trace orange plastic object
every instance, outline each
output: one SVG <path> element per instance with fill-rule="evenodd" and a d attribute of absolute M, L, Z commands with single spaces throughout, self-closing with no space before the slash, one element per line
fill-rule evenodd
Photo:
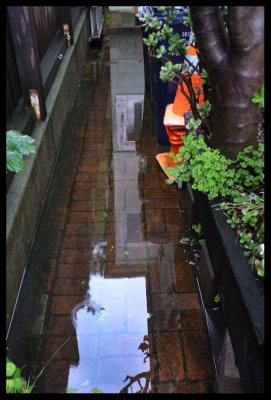
<path fill-rule="evenodd" d="M 176 93 L 175 99 L 174 101 L 172 110 L 174 113 L 183 117 L 184 113 L 187 112 L 191 112 L 191 108 L 189 103 L 185 96 L 181 91 L 181 86 L 179 82 L 179 84 Z M 202 84 L 200 75 L 193 73 L 191 77 L 191 82 L 194 89 L 194 91 L 197 85 L 199 89 L 202 89 Z M 189 49 L 187 50 L 187 54 L 191 56 L 197 56 L 196 49 L 194 46 L 190 45 Z M 204 95 L 203 90 L 200 90 L 198 97 L 198 100 L 200 104 L 204 105 Z M 189 92 L 187 87 L 185 83 L 183 81 L 183 86 L 185 93 L 189 95 Z M 184 74 L 187 75 L 188 77 L 188 74 Z"/>
<path fill-rule="evenodd" d="M 184 116 L 179 115 L 173 112 L 173 103 L 169 104 L 168 104 L 166 108 L 163 122 L 165 126 L 168 126 L 172 128 L 183 128 L 185 127 L 185 123 Z"/>
<path fill-rule="evenodd" d="M 164 125 L 171 145 L 170 152 L 176 155 L 179 153 L 179 148 L 184 145 L 184 142 L 182 136 L 186 134 L 185 126 L 184 113 L 186 112 L 190 112 L 191 108 L 189 103 L 185 96 L 181 91 L 181 87 L 179 83 L 177 90 L 175 98 L 173 104 L 168 104 L 165 111 L 164 120 Z M 184 155 L 179 163 L 175 163 L 173 158 L 167 153 L 157 154 L 156 158 L 160 165 L 163 170 L 166 168 L 173 167 L 178 164 L 181 165 L 184 160 Z M 202 88 L 202 84 L 200 75 L 194 73 L 191 77 L 191 81 L 193 88 L 198 90 Z M 200 90 L 198 95 L 198 100 L 200 104 L 204 105 L 204 97 L 203 90 Z M 196 56 L 196 50 L 191 44 L 188 53 L 192 56 Z M 188 89 L 185 83 L 183 81 L 183 87 L 186 93 L 189 95 Z M 169 178 L 175 180 L 170 176 L 164 171 Z M 196 85 L 199 88 L 195 88 Z"/>
<path fill-rule="evenodd" d="M 156 155 L 156 158 L 160 166 L 169 179 L 172 179 L 174 181 L 176 180 L 166 172 L 165 169 L 171 167 L 170 163 L 169 165 L 169 160 L 171 157 L 170 158 L 169 153 L 161 153 Z"/>
<path fill-rule="evenodd" d="M 185 112 L 191 112 L 191 108 L 189 103 L 187 99 L 183 93 L 181 91 L 181 87 L 179 82 L 179 84 L 176 93 L 173 105 L 172 110 L 174 113 L 180 116 L 183 116 Z M 202 89 L 202 84 L 200 75 L 194 73 L 191 77 L 191 82 L 194 89 L 196 85 L 197 86 L 201 89 Z M 198 94 L 198 99 L 200 104 L 204 105 L 204 95 L 203 90 L 201 90 L 199 96 Z M 185 93 L 189 94 L 189 92 L 187 87 L 185 83 L 183 81 L 183 86 Z"/>
<path fill-rule="evenodd" d="M 166 126 L 165 127 L 169 138 L 170 144 L 171 142 L 170 152 L 176 155 L 179 153 L 179 148 L 184 145 L 184 140 L 183 142 L 182 136 L 186 134 L 186 130 L 184 129 L 170 129 L 170 127 Z M 169 156 L 169 158 L 168 163 L 170 167 L 173 167 L 178 164 L 181 165 L 184 159 L 184 157 L 183 156 L 181 162 L 175 163 L 174 159 L 173 158 Z"/>

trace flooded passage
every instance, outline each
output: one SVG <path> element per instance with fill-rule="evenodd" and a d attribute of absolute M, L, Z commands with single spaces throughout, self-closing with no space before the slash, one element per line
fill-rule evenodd
<path fill-rule="evenodd" d="M 166 185 L 166 177 L 156 160 L 155 155 L 168 149 L 157 144 L 154 135 L 152 109 L 149 92 L 145 91 L 142 39 L 140 27 L 111 29 L 101 43 L 90 48 L 44 208 L 21 290 L 8 341 L 9 355 L 19 366 L 26 365 L 25 374 L 36 376 L 51 358 L 36 385 L 35 391 L 39 393 L 64 393 L 69 389 L 76 389 L 76 393 L 91 393 L 94 388 L 106 393 L 201 393 L 212 392 L 215 376 L 206 325 L 196 284 L 194 267 L 190 264 L 189 252 L 179 241 L 187 229 L 179 201 L 176 185 Z M 111 21 L 121 22 L 121 15 L 114 13 Z"/>

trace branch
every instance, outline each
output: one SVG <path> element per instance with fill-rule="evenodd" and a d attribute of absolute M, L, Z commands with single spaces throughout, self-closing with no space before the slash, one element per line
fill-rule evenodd
<path fill-rule="evenodd" d="M 128 388 L 135 382 L 137 381 L 139 385 L 141 388 L 140 393 L 147 393 L 149 383 L 151 379 L 151 371 L 146 371 L 148 372 L 143 372 L 136 375 L 134 377 L 127 375 L 124 381 L 124 382 L 128 380 L 129 379 L 130 381 L 126 386 L 121 389 L 120 393 L 127 393 Z M 140 380 L 140 379 L 145 378 L 146 380 L 144 387 L 144 389 L 142 386 Z"/>

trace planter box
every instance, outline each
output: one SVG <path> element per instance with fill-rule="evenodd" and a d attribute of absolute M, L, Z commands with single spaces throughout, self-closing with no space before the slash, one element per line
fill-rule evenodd
<path fill-rule="evenodd" d="M 196 212 L 202 225 L 207 247 L 214 270 L 217 288 L 220 294 L 223 313 L 226 321 L 234 352 L 236 365 L 239 371 L 240 377 L 244 391 L 248 393 L 262 393 L 264 390 L 264 300 L 253 274 L 241 247 L 237 241 L 236 233 L 227 223 L 222 210 L 214 210 L 219 207 L 211 207 L 218 203 L 218 200 L 209 201 L 207 196 L 197 191 L 193 191 L 195 202 Z"/>

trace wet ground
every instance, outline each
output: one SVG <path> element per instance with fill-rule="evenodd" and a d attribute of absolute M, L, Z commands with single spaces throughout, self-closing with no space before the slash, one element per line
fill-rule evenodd
<path fill-rule="evenodd" d="M 26 364 L 25 373 L 37 375 L 48 360 L 52 359 L 37 382 L 35 391 L 41 393 L 65 393 L 68 388 L 76 389 L 76 393 L 90 393 L 95 387 L 105 393 L 134 392 L 163 393 L 212 393 L 215 377 L 206 324 L 195 279 L 195 271 L 187 248 L 178 241 L 187 231 L 185 215 L 180 207 L 176 185 L 170 186 L 165 183 L 166 177 L 156 160 L 155 155 L 169 150 L 156 143 L 150 95 L 144 88 L 144 66 L 141 30 L 137 27 L 131 28 L 134 24 L 134 16 L 114 13 L 110 28 L 100 44 L 94 44 L 90 48 L 45 205 L 21 290 L 8 341 L 9 355 L 19 366 Z"/>

